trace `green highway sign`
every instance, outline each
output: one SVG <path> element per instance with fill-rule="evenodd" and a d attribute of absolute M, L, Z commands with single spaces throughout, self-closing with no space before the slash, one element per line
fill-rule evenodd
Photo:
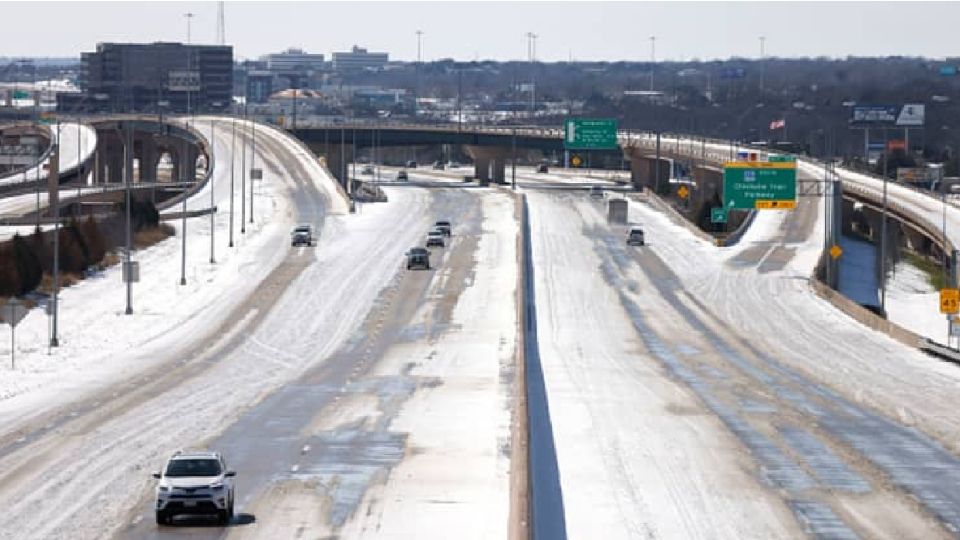
<path fill-rule="evenodd" d="M 792 209 L 796 207 L 796 169 L 797 165 L 795 161 L 769 162 L 747 161 L 725 162 L 724 169 L 723 205 L 727 209 Z"/>
<path fill-rule="evenodd" d="M 715 224 L 723 223 L 727 223 L 727 210 L 722 207 L 718 208 L 711 208 L 711 223 L 717 223 Z"/>
<path fill-rule="evenodd" d="M 589 150 L 609 150 L 616 149 L 618 145 L 617 136 L 617 121 L 613 119 L 582 119 L 567 119 L 564 123 L 564 148 L 568 149 Z"/>

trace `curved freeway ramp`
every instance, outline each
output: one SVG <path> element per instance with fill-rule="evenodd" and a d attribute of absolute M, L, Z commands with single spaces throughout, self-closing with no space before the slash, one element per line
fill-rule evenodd
<path fill-rule="evenodd" d="M 54 142 L 60 140 L 59 170 L 61 175 L 66 175 L 75 171 L 78 167 L 88 162 L 93 158 L 97 145 L 97 138 L 95 129 L 83 123 L 69 122 L 50 127 Z M 0 188 L 9 185 L 47 179 L 47 170 L 43 167 L 49 163 L 49 155 L 35 165 L 25 170 L 11 175 L 0 177 Z"/>

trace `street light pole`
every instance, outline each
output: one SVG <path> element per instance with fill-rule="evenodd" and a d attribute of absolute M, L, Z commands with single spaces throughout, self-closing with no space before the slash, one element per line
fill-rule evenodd
<path fill-rule="evenodd" d="M 252 140 L 250 170 L 254 170 L 256 146 L 256 124 L 255 119 L 251 122 Z M 250 224 L 254 223 L 254 179 L 251 174 L 250 183 Z"/>
<path fill-rule="evenodd" d="M 214 176 L 212 168 L 213 164 L 214 144 L 215 119 L 211 118 L 210 131 L 210 142 L 209 155 L 207 159 L 207 170 L 210 193 L 210 224 L 211 230 L 210 261 L 211 265 L 216 263 L 215 256 L 215 214 L 214 210 L 215 204 L 215 192 Z"/>
<path fill-rule="evenodd" d="M 766 36 L 759 36 L 760 50 L 761 73 L 760 82 L 760 88 L 761 94 L 764 90 L 765 86 L 765 44 Z"/>
<path fill-rule="evenodd" d="M 228 247 L 234 247 L 234 208 L 235 174 L 235 155 L 236 133 L 236 122 L 235 118 L 231 118 L 231 124 L 232 138 L 231 145 L 230 184 L 229 222 L 229 242 Z"/>
<path fill-rule="evenodd" d="M 241 234 L 245 234 L 246 229 L 245 225 L 246 215 L 246 178 L 247 174 L 246 165 L 246 150 L 247 146 L 246 141 L 241 141 L 241 221 Z M 241 133 L 245 134 L 246 128 L 247 105 L 244 102 L 244 121 L 243 121 Z"/>
<path fill-rule="evenodd" d="M 51 347 L 58 347 L 58 300 L 60 283 L 59 268 L 59 168 L 58 164 L 55 169 L 52 165 L 49 173 L 54 176 L 52 180 L 54 190 L 52 204 L 51 212 L 54 218 L 54 230 L 53 283 L 52 306 L 52 320 L 51 335 L 49 345 Z M 60 135 L 61 125 L 58 120 L 57 127 L 57 143 L 52 154 L 51 160 L 55 158 L 59 165 L 59 157 L 61 149 L 60 142 Z"/>
<path fill-rule="evenodd" d="M 654 77 L 655 55 L 655 48 L 656 36 L 650 36 L 649 40 L 651 45 L 651 63 L 650 72 L 649 91 L 652 92 L 654 88 Z"/>
<path fill-rule="evenodd" d="M 186 205 L 188 190 L 186 183 L 187 175 L 192 168 L 195 181 L 195 162 L 192 166 L 187 159 L 189 154 L 187 140 L 182 141 L 182 153 L 179 162 L 181 173 L 181 181 L 183 182 L 181 232 L 182 239 L 181 258 L 181 274 L 180 285 L 186 285 L 185 268 L 186 251 L 187 225 L 187 221 L 186 217 L 187 211 L 187 205 Z"/>
<path fill-rule="evenodd" d="M 882 153 L 883 159 L 883 184 L 882 207 L 881 230 L 880 261 L 881 301 L 881 310 L 885 317 L 886 282 L 886 257 L 887 227 L 887 187 L 888 147 L 887 129 L 883 129 L 884 148 Z"/>
<path fill-rule="evenodd" d="M 416 30 L 417 42 L 417 59 L 415 73 L 415 91 L 413 109 L 414 119 L 418 118 L 418 101 L 420 93 L 420 75 L 422 59 L 422 37 L 424 32 L 420 30 Z"/>
<path fill-rule="evenodd" d="M 133 155 L 132 134 L 130 123 L 126 122 L 124 125 L 124 166 L 125 200 L 125 263 L 127 271 L 126 274 L 126 305 L 125 314 L 129 315 L 133 314 L 132 301 L 132 217 L 131 202 L 132 164 Z"/>

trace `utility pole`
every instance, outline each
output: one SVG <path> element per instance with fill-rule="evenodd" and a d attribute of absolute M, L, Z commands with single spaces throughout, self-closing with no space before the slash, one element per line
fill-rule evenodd
<path fill-rule="evenodd" d="M 655 59 L 655 48 L 656 36 L 650 36 L 649 41 L 650 39 L 651 50 L 650 48 L 651 54 L 651 62 L 649 82 L 649 91 L 652 92 L 654 88 L 654 68 L 656 60 Z"/>
<path fill-rule="evenodd" d="M 515 124 L 512 130 L 512 141 L 511 148 L 512 146 L 511 169 L 511 178 L 512 188 L 515 192 L 517 186 L 516 183 L 516 161 L 517 157 L 516 146 L 517 129 Z"/>

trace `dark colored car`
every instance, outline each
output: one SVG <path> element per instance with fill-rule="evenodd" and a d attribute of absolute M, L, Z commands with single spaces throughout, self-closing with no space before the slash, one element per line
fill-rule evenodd
<path fill-rule="evenodd" d="M 539 164 L 536 171 L 538 173 L 547 173 L 549 172 L 548 165 L 546 164 Z"/>
<path fill-rule="evenodd" d="M 407 181 L 408 179 L 408 175 L 406 171 L 399 171 L 397 174 L 397 178 L 395 178 L 399 181 Z"/>
<path fill-rule="evenodd" d="M 445 168 L 444 163 L 440 161 L 436 161 L 433 165 L 433 169 L 436 170 L 444 170 Z"/>
<path fill-rule="evenodd" d="M 417 163 L 415 160 L 411 160 L 406 162 L 406 167 L 409 168 L 417 168 Z"/>
<path fill-rule="evenodd" d="M 452 227 L 450 221 L 443 220 L 435 222 L 435 228 L 441 231 L 445 236 L 450 237 L 452 233 Z"/>
<path fill-rule="evenodd" d="M 420 268 L 428 270 L 430 269 L 429 257 L 430 253 L 427 249 L 420 247 L 416 247 L 407 252 L 407 269 L 410 270 L 416 268 Z"/>
<path fill-rule="evenodd" d="M 291 246 L 297 246 L 304 245 L 309 246 L 313 246 L 312 230 L 310 225 L 299 225 L 291 232 Z"/>

